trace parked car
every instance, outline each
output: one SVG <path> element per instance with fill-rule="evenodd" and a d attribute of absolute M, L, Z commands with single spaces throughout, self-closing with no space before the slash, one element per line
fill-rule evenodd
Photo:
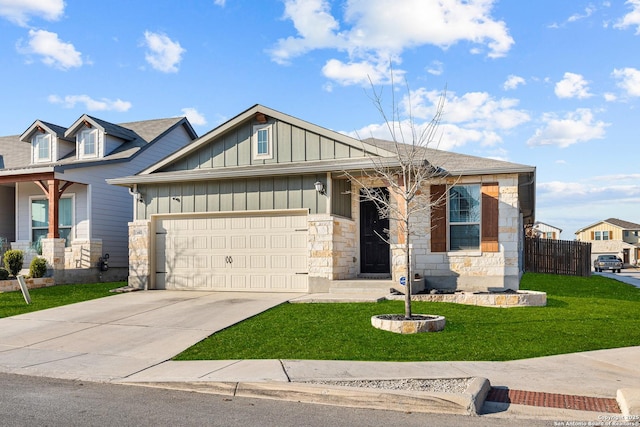
<path fill-rule="evenodd" d="M 601 272 L 604 270 L 611 270 L 614 272 L 620 273 L 623 266 L 622 260 L 618 257 L 614 255 L 599 255 L 595 261 L 594 259 L 594 268 L 596 272 Z"/>

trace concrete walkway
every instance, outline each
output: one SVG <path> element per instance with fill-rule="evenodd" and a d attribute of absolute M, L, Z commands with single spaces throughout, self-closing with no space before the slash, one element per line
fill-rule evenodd
<path fill-rule="evenodd" d="M 292 360 L 239 360 L 179 362 L 169 360 L 175 355 L 213 333 L 289 300 L 299 298 L 301 294 L 272 294 L 188 292 L 180 291 L 147 291 L 129 293 L 13 317 L 0 319 L 0 372 L 70 379 L 138 384 L 236 394 L 240 383 L 265 384 L 281 390 L 274 395 L 285 399 L 292 386 L 303 381 L 333 379 L 385 379 L 414 378 L 421 379 L 479 377 L 488 379 L 491 386 L 506 389 L 615 399 L 622 388 L 625 409 L 634 415 L 640 411 L 640 346 L 505 362 L 371 362 Z M 531 417 L 564 420 L 575 419 L 593 421 L 604 415 L 593 412 L 545 408 L 514 404 L 495 404 L 487 401 L 481 410 L 495 417 Z M 636 280 L 633 285 L 640 285 L 640 273 L 635 277 L 625 274 L 625 280 Z M 300 400 L 297 394 L 292 400 Z"/>

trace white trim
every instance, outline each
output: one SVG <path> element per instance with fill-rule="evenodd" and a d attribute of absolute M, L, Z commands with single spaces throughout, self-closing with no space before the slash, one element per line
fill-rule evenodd
<path fill-rule="evenodd" d="M 99 157 L 100 149 L 100 131 L 96 128 L 84 128 L 77 134 L 76 139 L 76 143 L 77 159 L 90 159 Z M 94 152 L 90 154 L 85 154 L 85 140 L 83 136 L 85 134 L 92 134 L 94 138 Z"/>
<path fill-rule="evenodd" d="M 44 163 L 52 161 L 53 149 L 53 136 L 49 133 L 42 134 L 37 132 L 31 139 L 32 151 L 32 163 Z M 44 158 L 39 158 L 39 145 L 37 142 L 40 137 L 48 137 L 48 157 Z"/>
<path fill-rule="evenodd" d="M 64 199 L 71 199 L 72 207 L 71 215 L 72 214 L 70 230 L 69 237 L 70 242 L 65 243 L 69 243 L 75 239 L 76 223 L 75 224 L 76 216 L 76 193 L 66 193 L 59 198 Z M 29 212 L 28 219 L 28 241 L 33 244 L 33 228 L 32 224 L 33 220 L 32 213 L 32 205 L 33 201 L 38 200 L 48 200 L 47 196 L 41 195 L 30 195 L 29 198 L 28 208 Z M 47 219 L 48 222 L 48 216 Z"/>
<path fill-rule="evenodd" d="M 254 160 L 269 159 L 273 159 L 273 137 L 272 126 L 271 122 L 266 124 L 253 125 L 252 141 L 253 157 Z M 266 129 L 267 133 L 267 153 L 258 153 L 258 132 Z"/>

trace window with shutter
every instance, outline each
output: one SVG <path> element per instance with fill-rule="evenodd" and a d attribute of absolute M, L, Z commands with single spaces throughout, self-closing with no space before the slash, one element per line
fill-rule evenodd
<path fill-rule="evenodd" d="M 491 184 L 482 184 L 482 230 L 481 249 L 485 252 L 499 252 L 498 237 L 499 187 L 497 183 L 493 183 Z"/>

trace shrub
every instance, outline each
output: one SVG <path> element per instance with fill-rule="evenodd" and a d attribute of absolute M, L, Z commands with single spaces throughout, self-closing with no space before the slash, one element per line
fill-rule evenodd
<path fill-rule="evenodd" d="M 0 267 L 0 280 L 7 280 L 9 277 L 9 272 L 4 268 Z"/>
<path fill-rule="evenodd" d="M 47 271 L 47 264 L 46 259 L 39 257 L 34 257 L 30 264 L 29 274 L 31 278 L 39 278 L 44 277 Z"/>
<path fill-rule="evenodd" d="M 13 276 L 17 276 L 23 266 L 23 252 L 20 250 L 9 250 L 5 252 L 3 259 L 5 267 Z"/>

